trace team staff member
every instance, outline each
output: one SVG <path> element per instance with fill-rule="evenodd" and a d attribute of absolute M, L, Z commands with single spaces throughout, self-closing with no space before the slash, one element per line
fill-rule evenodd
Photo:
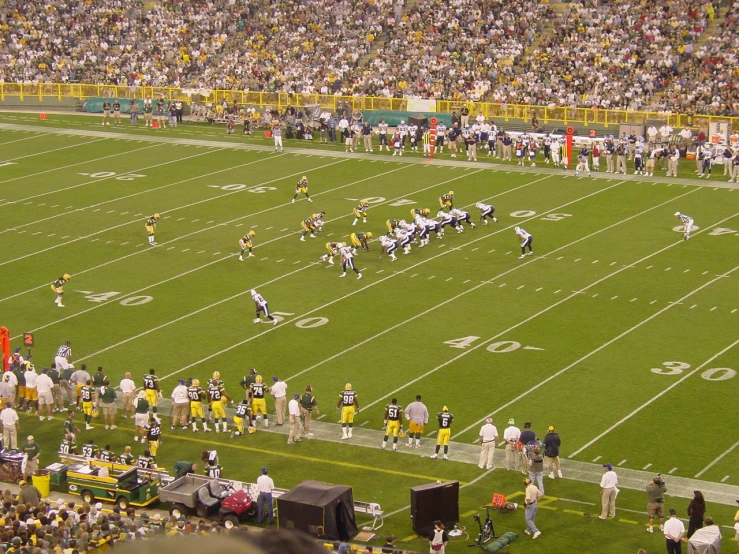
<path fill-rule="evenodd" d="M 667 554 L 681 554 L 681 543 L 685 530 L 683 522 L 677 518 L 677 511 L 671 508 L 669 512 L 670 517 L 664 526 L 659 526 L 663 529 L 666 540 Z M 739 539 L 737 541 L 739 544 Z"/>
<path fill-rule="evenodd" d="M 100 396 L 104 421 L 105 425 L 105 429 L 109 429 L 113 430 L 117 428 L 115 419 L 117 407 L 116 402 L 117 394 L 114 388 L 110 386 L 110 381 L 106 378 L 100 390 Z"/>
<path fill-rule="evenodd" d="M 99 391 L 107 377 L 104 373 L 104 370 L 102 366 L 99 366 L 96 373 L 92 377 L 92 384 L 95 390 L 93 397 L 93 402 L 96 408 L 100 409 L 100 398 Z"/>
<path fill-rule="evenodd" d="M 559 454 L 561 443 L 560 435 L 555 430 L 555 426 L 549 426 L 547 434 L 543 440 L 545 457 L 549 471 L 549 478 L 554 479 L 555 477 L 554 472 L 556 467 L 557 475 L 558 477 L 562 478 L 562 475 Z"/>
<path fill-rule="evenodd" d="M 308 180 L 307 176 L 302 176 L 296 185 L 295 193 L 291 202 L 294 203 L 300 194 L 304 194 L 309 202 L 313 202 L 308 192 Z"/>
<path fill-rule="evenodd" d="M 227 401 L 233 401 L 226 392 L 224 387 L 220 380 L 214 379 L 208 387 L 208 395 L 211 408 L 213 413 L 215 430 L 217 434 L 219 431 L 218 423 L 222 420 L 222 429 L 224 433 L 227 432 L 227 420 L 224 405 L 224 399 Z"/>
<path fill-rule="evenodd" d="M 261 474 L 257 479 L 256 483 L 259 493 L 257 503 L 258 512 L 257 523 L 262 524 L 266 515 L 269 519 L 269 524 L 274 524 L 274 518 L 272 492 L 275 486 L 272 478 L 268 476 L 268 469 L 264 466 L 261 470 Z"/>
<path fill-rule="evenodd" d="M 521 432 L 519 428 L 515 426 L 515 421 L 512 417 L 508 422 L 508 426 L 504 431 L 503 437 L 506 444 L 505 448 L 506 458 L 506 470 L 519 470 L 519 462 L 520 458 L 518 446 Z"/>
<path fill-rule="evenodd" d="M 381 449 L 385 449 L 390 435 L 393 435 L 393 451 L 397 450 L 398 435 L 402 432 L 402 423 L 403 407 L 398 405 L 396 398 L 393 398 L 390 404 L 386 405 L 385 410 L 384 417 L 386 429 L 384 437 L 381 445 Z"/>
<path fill-rule="evenodd" d="M 280 426 L 284 425 L 285 419 L 285 413 L 287 405 L 286 399 L 287 389 L 287 385 L 284 381 L 280 380 L 278 376 L 273 376 L 273 384 L 270 391 L 275 400 L 275 408 L 277 421 L 276 425 Z"/>
<path fill-rule="evenodd" d="M 618 492 L 617 486 L 618 482 L 618 478 L 611 464 L 603 464 L 604 472 L 600 485 L 602 509 L 599 519 L 605 520 L 609 514 L 611 518 L 615 518 L 615 503 Z"/>
<path fill-rule="evenodd" d="M 648 526 L 647 531 L 653 534 L 654 517 L 659 518 L 659 527 L 660 531 L 664 531 L 664 516 L 663 512 L 664 498 L 664 494 L 668 491 L 663 479 L 658 474 L 646 487 L 646 491 L 648 495 L 648 503 L 647 507 L 648 519 Z"/>
<path fill-rule="evenodd" d="M 17 449 L 17 434 L 19 430 L 19 418 L 16 411 L 13 408 L 12 402 L 6 401 L 4 409 L 0 413 L 0 422 L 2 423 L 3 431 L 3 444 L 6 449 Z"/>
<path fill-rule="evenodd" d="M 146 222 L 145 227 L 148 237 L 148 243 L 152 246 L 158 245 L 155 241 L 155 235 L 157 223 L 160 218 L 159 213 L 154 213 Z"/>
<path fill-rule="evenodd" d="M 174 430 L 178 423 L 183 431 L 187 428 L 189 411 L 190 411 L 190 400 L 188 394 L 188 389 L 186 381 L 183 379 L 179 379 L 178 384 L 171 393 L 172 405 L 172 412 L 171 429 Z"/>
<path fill-rule="evenodd" d="M 287 443 L 289 445 L 301 441 L 301 428 L 299 394 L 294 394 L 293 398 L 289 401 L 288 405 L 289 429 L 289 433 Z"/>
<path fill-rule="evenodd" d="M 320 414 L 315 397 L 312 394 L 312 388 L 309 384 L 300 398 L 300 416 L 302 421 L 303 429 L 306 438 L 310 438 L 314 435 L 310 431 L 310 426 L 313 410 L 316 414 Z"/>
<path fill-rule="evenodd" d="M 114 123 L 117 124 L 121 124 L 121 109 L 120 102 L 116 99 L 115 99 L 112 105 L 114 119 Z"/>
<path fill-rule="evenodd" d="M 202 405 L 202 401 L 205 397 L 205 393 L 201 387 L 198 379 L 193 379 L 187 390 L 187 394 L 190 405 L 190 420 L 193 432 L 197 432 L 197 418 L 200 418 L 204 433 L 210 431 L 207 425 Z"/>
<path fill-rule="evenodd" d="M 244 389 L 245 393 L 245 398 L 250 399 L 250 395 L 251 391 L 250 385 L 255 382 L 255 377 L 256 379 L 257 372 L 255 368 L 250 368 L 249 374 L 245 375 L 240 382 L 240 386 Z"/>
<path fill-rule="evenodd" d="M 64 294 L 64 286 L 71 278 L 71 274 L 65 273 L 51 284 L 51 290 L 55 292 L 56 296 L 55 303 L 58 307 L 65 307 L 62 303 L 62 298 Z"/>
<path fill-rule="evenodd" d="M 103 111 L 104 115 L 103 120 L 101 124 L 102 126 L 109 125 L 110 125 L 109 119 L 110 117 L 111 104 L 109 101 L 109 99 L 105 99 L 103 103 Z"/>
<path fill-rule="evenodd" d="M 527 527 L 525 533 L 532 536 L 532 540 L 538 538 L 541 534 L 535 524 L 535 519 L 537 511 L 538 502 L 543 495 L 539 489 L 534 485 L 530 479 L 527 478 L 523 480 L 526 487 L 525 492 L 525 519 Z"/>
<path fill-rule="evenodd" d="M 346 383 L 344 391 L 340 392 L 336 410 L 341 413 L 342 439 L 348 439 L 352 437 L 353 424 L 355 414 L 359 412 L 360 408 L 358 400 L 358 394 L 352 388 L 351 383 Z"/>
<path fill-rule="evenodd" d="M 38 470 L 39 464 L 39 459 L 41 452 L 39 445 L 34 440 L 34 436 L 28 435 L 26 444 L 19 450 L 27 457 L 23 472 L 25 481 L 29 481 L 29 476 L 31 476 Z"/>
<path fill-rule="evenodd" d="M 531 428 L 531 422 L 525 422 L 523 431 L 519 437 L 519 444 L 518 444 L 521 455 L 521 472 L 524 474 L 528 474 L 529 460 L 527 456 L 527 452 L 526 445 L 530 442 L 536 440 L 536 433 Z"/>
<path fill-rule="evenodd" d="M 162 394 L 159 388 L 158 378 L 155 374 L 156 369 L 151 368 L 148 375 L 144 376 L 143 381 L 143 388 L 145 392 L 146 399 L 150 406 L 153 414 L 157 414 L 157 399 L 162 396 Z"/>
<path fill-rule="evenodd" d="M 256 375 L 254 383 L 250 385 L 250 396 L 252 400 L 252 426 L 254 426 L 259 413 L 263 417 L 264 427 L 268 429 L 268 416 L 266 406 L 265 394 L 270 390 L 263 382 L 263 379 L 261 375 Z"/>
<path fill-rule="evenodd" d="M 239 240 L 239 244 L 241 251 L 239 257 L 239 261 L 243 261 L 243 257 L 246 250 L 248 250 L 248 257 L 254 257 L 252 252 L 253 244 L 253 237 L 257 234 L 252 230 L 247 233 Z"/>
<path fill-rule="evenodd" d="M 429 417 L 429 413 L 427 407 L 423 404 L 421 395 L 416 395 L 415 401 L 409 404 L 405 411 L 405 418 L 409 421 L 408 446 L 412 446 L 414 438 L 416 448 L 420 448 L 420 440 L 424 430 L 424 426 L 428 423 Z"/>
<path fill-rule="evenodd" d="M 439 426 L 439 430 L 437 436 L 437 441 L 435 453 L 429 457 L 432 459 L 436 459 L 442 445 L 444 446 L 444 452 L 443 459 L 448 461 L 448 448 L 451 432 L 451 426 L 453 419 L 453 414 L 449 413 L 447 406 L 443 406 L 442 411 L 436 414 Z"/>
<path fill-rule="evenodd" d="M 475 441 L 481 443 L 481 449 L 478 467 L 482 470 L 484 466 L 488 470 L 493 468 L 493 464 L 495 448 L 495 443 L 498 436 L 497 428 L 493 424 L 493 418 L 487 417 L 485 423 L 480 429 L 479 436 Z"/>
<path fill-rule="evenodd" d="M 134 413 L 133 401 L 136 395 L 136 387 L 134 382 L 131 378 L 131 372 L 126 372 L 123 379 L 119 382 L 119 388 L 121 391 L 123 400 L 122 403 L 122 418 L 133 417 Z"/>

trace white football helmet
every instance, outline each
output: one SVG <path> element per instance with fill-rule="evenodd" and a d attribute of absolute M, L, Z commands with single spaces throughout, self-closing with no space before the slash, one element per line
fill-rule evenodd
<path fill-rule="evenodd" d="M 514 230 L 515 233 L 518 234 L 520 233 L 521 229 L 520 227 L 516 226 Z"/>

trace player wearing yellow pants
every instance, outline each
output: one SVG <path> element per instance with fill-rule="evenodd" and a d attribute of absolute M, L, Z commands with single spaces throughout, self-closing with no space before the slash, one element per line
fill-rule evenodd
<path fill-rule="evenodd" d="M 261 375 L 256 375 L 254 383 L 250 384 L 250 390 L 249 394 L 252 403 L 251 408 L 252 427 L 254 426 L 258 413 L 262 415 L 264 423 L 264 427 L 268 429 L 268 417 L 266 407 L 265 395 L 270 389 L 263 383 L 263 379 Z"/>
<path fill-rule="evenodd" d="M 361 217 L 363 223 L 367 223 L 367 212 L 368 200 L 361 200 L 359 205 L 354 208 L 353 211 L 355 218 L 352 225 L 355 226 Z"/>
<path fill-rule="evenodd" d="M 365 233 L 350 233 L 350 239 L 354 254 L 356 254 L 356 250 L 359 246 L 365 251 L 369 251 L 367 241 L 373 237 L 373 235 L 370 231 Z"/>
<path fill-rule="evenodd" d="M 149 374 L 144 377 L 143 382 L 143 388 L 145 392 L 145 397 L 152 410 L 153 415 L 157 413 L 157 398 L 162 396 L 161 395 L 158 382 L 158 378 L 155 374 L 155 369 L 153 368 L 149 370 Z"/>
<path fill-rule="evenodd" d="M 329 264 L 333 265 L 334 263 L 333 259 L 341 245 L 341 242 L 328 242 L 324 245 L 328 253 L 321 256 L 320 259 L 322 261 L 328 261 Z"/>
<path fill-rule="evenodd" d="M 239 244 L 241 251 L 239 257 L 239 261 L 243 261 L 244 252 L 248 250 L 248 257 L 254 257 L 254 254 L 252 253 L 253 243 L 253 237 L 257 234 L 252 230 L 247 233 L 239 240 Z"/>
<path fill-rule="evenodd" d="M 81 405 L 86 425 L 85 429 L 88 430 L 92 429 L 91 423 L 93 407 L 93 395 L 94 389 L 91 385 L 91 381 L 89 379 L 86 384 L 82 387 L 80 391 Z"/>
<path fill-rule="evenodd" d="M 160 216 L 158 213 L 154 213 L 147 221 L 145 227 L 148 237 L 148 243 L 152 246 L 156 246 L 155 238 L 156 226 Z"/>
<path fill-rule="evenodd" d="M 360 410 L 356 392 L 352 390 L 352 385 L 346 382 L 345 389 L 339 395 L 339 400 L 337 404 L 337 412 L 340 411 L 341 415 L 342 435 L 342 439 L 348 439 L 352 437 L 353 423 L 355 414 Z"/>
<path fill-rule="evenodd" d="M 302 235 L 300 239 L 301 241 L 305 241 L 305 236 L 309 233 L 311 238 L 315 238 L 314 232 L 316 228 L 315 221 L 320 218 L 317 214 L 313 214 L 311 217 L 307 218 L 301 222 Z"/>
<path fill-rule="evenodd" d="M 149 423 L 145 427 L 147 434 L 147 438 L 149 446 L 149 450 L 152 457 L 156 457 L 157 452 L 161 442 L 161 424 L 153 414 L 149 419 Z"/>
<path fill-rule="evenodd" d="M 200 418 L 201 424 L 202 422 L 203 431 L 207 432 L 210 430 L 207 425 L 204 415 L 202 401 L 205 397 L 205 393 L 201 387 L 198 379 L 193 379 L 187 391 L 188 397 L 190 401 L 190 420 L 193 432 L 197 432 L 197 425 L 196 418 Z"/>
<path fill-rule="evenodd" d="M 453 420 L 453 414 L 449 413 L 447 406 L 443 406 L 442 411 L 437 414 L 437 418 L 439 425 L 439 429 L 437 437 L 437 443 L 435 453 L 429 458 L 436 459 L 442 445 L 444 446 L 444 452 L 443 459 L 448 461 L 448 447 L 451 434 L 451 424 Z"/>
<path fill-rule="evenodd" d="M 232 400 L 226 392 L 221 382 L 217 379 L 213 379 L 208 388 L 208 395 L 214 418 L 214 424 L 216 432 L 219 432 L 219 421 L 222 422 L 222 428 L 223 432 L 227 432 L 227 422 L 224 404 L 224 400 L 228 401 Z"/>
<path fill-rule="evenodd" d="M 309 202 L 313 202 L 308 192 L 308 180 L 307 176 L 303 176 L 296 185 L 295 192 L 294 196 L 291 203 L 295 203 L 296 199 L 300 194 L 304 194 Z"/>
<path fill-rule="evenodd" d="M 231 434 L 231 437 L 236 436 L 244 435 L 244 418 L 249 422 L 249 432 L 252 433 L 256 431 L 256 428 L 252 425 L 251 418 L 251 410 L 248 399 L 244 399 L 238 404 L 237 404 L 233 420 L 237 430 Z"/>
<path fill-rule="evenodd" d="M 62 303 L 62 298 L 64 294 L 64 286 L 71 278 L 70 274 L 65 273 L 62 277 L 58 278 L 51 286 L 51 290 L 57 295 L 55 300 L 55 304 L 59 307 L 64 307 Z"/>
<path fill-rule="evenodd" d="M 454 191 L 449 191 L 448 193 L 444 194 L 439 198 L 439 202 L 442 209 L 446 208 L 450 210 L 455 206 L 453 206 L 454 196 Z"/>
<path fill-rule="evenodd" d="M 384 450 L 386 448 L 389 436 L 393 435 L 393 450 L 397 450 L 398 437 L 401 431 L 401 427 L 403 408 L 397 404 L 397 399 L 393 398 L 390 404 L 386 405 L 384 417 L 386 424 L 386 431 L 381 446 Z"/>

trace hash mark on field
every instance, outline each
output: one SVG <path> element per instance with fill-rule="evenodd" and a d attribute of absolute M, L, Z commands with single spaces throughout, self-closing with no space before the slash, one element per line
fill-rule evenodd
<path fill-rule="evenodd" d="M 683 273 L 686 273 L 690 271 L 690 269 L 685 269 Z"/>
<path fill-rule="evenodd" d="M 297 261 L 293 262 L 293 266 L 294 265 L 301 263 L 300 261 Z"/>
<path fill-rule="evenodd" d="M 505 255 L 508 255 L 512 253 L 512 251 L 507 251 Z"/>
<path fill-rule="evenodd" d="M 715 306 L 709 311 L 713 311 L 717 309 L 717 306 Z"/>
<path fill-rule="evenodd" d="M 677 467 L 673 467 L 668 473 L 669 474 L 673 474 L 673 472 L 674 472 L 678 469 Z"/>
<path fill-rule="evenodd" d="M 100 240 L 97 238 L 93 239 L 90 241 L 93 242 Z"/>
<path fill-rule="evenodd" d="M 190 221 L 193 223 L 200 221 L 199 220 L 199 219 L 195 219 L 195 220 Z"/>
<path fill-rule="evenodd" d="M 622 460 L 619 464 L 618 462 L 617 466 L 622 466 L 627 460 L 626 459 Z"/>
<path fill-rule="evenodd" d="M 666 271 L 670 271 L 671 269 L 671 267 L 669 267 L 664 270 Z"/>
<path fill-rule="evenodd" d="M 495 249 L 491 250 L 487 253 L 489 253 L 495 252 Z"/>
<path fill-rule="evenodd" d="M 437 433 L 436 429 L 435 431 L 432 431 L 426 434 L 426 436 L 432 436 L 436 434 Z"/>
<path fill-rule="evenodd" d="M 697 307 L 697 305 L 693 305 L 689 308 L 692 309 L 693 309 Z"/>
<path fill-rule="evenodd" d="M 595 264 L 599 262 L 599 260 L 594 260 L 594 261 L 590 263 Z"/>
<path fill-rule="evenodd" d="M 38 205 L 39 207 L 44 206 L 47 204 L 45 203 L 39 203 Z"/>
<path fill-rule="evenodd" d="M 555 259 L 557 260 L 557 261 L 562 259 L 565 257 L 561 256 Z"/>
<path fill-rule="evenodd" d="M 381 269 L 382 270 L 379 270 L 375 273 L 379 274 L 385 271 Z"/>
<path fill-rule="evenodd" d="M 133 216 L 136 217 L 143 215 L 142 213 L 138 213 Z"/>
<path fill-rule="evenodd" d="M 284 259 L 280 259 L 275 262 L 277 263 L 282 263 L 280 262 L 284 261 Z"/>
<path fill-rule="evenodd" d="M 613 300 L 614 300 L 618 298 L 618 295 L 614 296 L 610 299 Z"/>
<path fill-rule="evenodd" d="M 107 211 L 106 214 L 109 214 L 114 212 L 114 210 L 109 210 L 111 211 Z"/>
<path fill-rule="evenodd" d="M 427 278 L 430 279 L 428 280 L 435 278 L 435 276 L 433 275 Z"/>
<path fill-rule="evenodd" d="M 243 223 L 239 223 L 241 224 L 238 224 L 234 227 L 238 227 L 237 228 L 243 225 Z"/>
<path fill-rule="evenodd" d="M 578 258 L 573 261 L 577 262 L 580 261 L 582 258 Z"/>
<path fill-rule="evenodd" d="M 453 279 L 453 277 L 449 277 L 451 278 L 446 279 L 447 282 Z"/>
<path fill-rule="evenodd" d="M 36 232 L 32 233 L 32 236 L 34 236 L 42 233 L 39 231 L 40 232 Z"/>
<path fill-rule="evenodd" d="M 517 287 L 517 290 L 519 290 L 525 287 L 525 285 L 519 285 L 521 286 Z"/>
<path fill-rule="evenodd" d="M 219 251 L 217 252 L 216 252 L 212 255 L 215 256 L 219 255 L 222 253 Z"/>
<path fill-rule="evenodd" d="M 701 274 L 704 275 L 705 275 L 709 272 L 707 271 L 705 271 Z"/>
<path fill-rule="evenodd" d="M 128 244 L 128 241 L 125 242 L 120 244 L 120 246 L 124 246 L 124 245 Z"/>
<path fill-rule="evenodd" d="M 56 235 L 56 233 L 52 233 L 46 236 L 51 237 L 52 237 Z"/>
<path fill-rule="evenodd" d="M 646 269 L 650 269 L 654 266 L 653 265 L 649 265 L 651 266 L 646 267 Z"/>
<path fill-rule="evenodd" d="M 107 244 L 109 244 L 114 241 L 110 240 L 105 243 Z"/>
<path fill-rule="evenodd" d="M 181 221 L 185 219 L 186 218 L 182 217 L 178 219 L 177 220 L 177 221 Z"/>
<path fill-rule="evenodd" d="M 634 301 L 638 300 L 638 297 L 633 298 L 630 302 L 634 302 Z"/>
<path fill-rule="evenodd" d="M 552 294 L 557 294 L 561 292 L 561 289 L 559 289 L 553 292 L 555 293 Z"/>
<path fill-rule="evenodd" d="M 479 247 L 477 247 L 473 249 L 470 251 L 473 252 L 479 249 Z"/>
<path fill-rule="evenodd" d="M 282 232 L 289 230 L 287 229 L 289 228 L 285 228 L 280 231 Z"/>
<path fill-rule="evenodd" d="M 602 456 L 598 456 L 592 460 L 594 461 L 592 462 L 596 462 L 601 459 Z"/>
<path fill-rule="evenodd" d="M 737 310 L 738 309 L 733 309 L 731 312 L 732 314 L 736 312 Z"/>
<path fill-rule="evenodd" d="M 200 254 L 205 252 L 205 250 L 200 250 L 202 251 L 199 251 L 195 254 Z"/>
<path fill-rule="evenodd" d="M 648 464 L 644 466 L 642 470 L 646 470 L 653 465 L 651 464 L 653 463 L 648 463 Z"/>
<path fill-rule="evenodd" d="M 364 426 L 368 423 L 369 423 L 369 420 L 367 420 L 365 421 L 359 425 L 363 427 Z"/>
<path fill-rule="evenodd" d="M 417 276 L 419 274 L 414 274 L 409 277 L 412 278 L 413 278 Z"/>
<path fill-rule="evenodd" d="M 471 281 L 469 279 L 463 282 L 463 284 L 465 284 Z"/>
<path fill-rule="evenodd" d="M 616 265 L 618 263 L 614 261 L 614 262 L 611 263 L 610 266 Z"/>
<path fill-rule="evenodd" d="M 724 477 L 721 481 L 722 483 L 728 480 L 731 477 L 728 475 Z"/>
<path fill-rule="evenodd" d="M 273 228 L 272 226 L 265 228 L 265 230 L 269 230 Z"/>
<path fill-rule="evenodd" d="M 188 248 L 184 249 L 180 252 L 184 252 L 182 253 L 189 251 L 190 249 L 191 248 Z"/>
<path fill-rule="evenodd" d="M 499 288 L 505 287 L 506 285 L 506 283 L 501 283 L 503 284 L 499 285 Z"/>
<path fill-rule="evenodd" d="M 594 298 L 598 296 L 599 294 L 600 293 L 596 293 L 592 295 L 592 298 Z"/>
<path fill-rule="evenodd" d="M 32 202 L 30 201 L 23 204 L 26 205 L 32 204 Z"/>
<path fill-rule="evenodd" d="M 210 224 L 215 222 L 212 220 L 208 221 L 207 220 L 206 224 Z"/>
<path fill-rule="evenodd" d="M 57 204 L 55 205 L 49 206 L 52 208 L 58 207 L 59 205 Z"/>
<path fill-rule="evenodd" d="M 655 300 L 651 301 L 650 304 L 651 305 L 657 302 L 656 298 Z"/>
<path fill-rule="evenodd" d="M 94 213 L 100 211 L 100 208 L 98 208 L 94 210 L 91 212 Z"/>

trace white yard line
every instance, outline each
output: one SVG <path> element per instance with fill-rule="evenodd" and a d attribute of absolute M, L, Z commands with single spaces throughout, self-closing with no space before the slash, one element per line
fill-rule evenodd
<path fill-rule="evenodd" d="M 24 259 L 64 246 L 110 231 L 135 223 L 140 223 L 140 219 L 136 219 L 120 224 L 68 241 L 56 244 L 47 248 L 26 254 L 17 258 L 0 262 L 0 267 Z M 181 209 L 185 209 L 205 203 L 248 191 L 248 188 L 236 191 L 232 191 L 216 196 L 176 207 L 159 210 L 162 212 L 171 213 Z M 168 186 L 173 186 L 198 179 L 239 168 L 249 164 L 269 159 L 263 157 L 262 159 L 235 166 L 214 171 L 206 174 L 195 176 L 169 184 Z M 290 178 L 305 172 L 305 170 L 301 170 L 288 175 L 262 182 L 261 185 L 267 184 Z M 311 171 L 341 163 L 346 160 L 339 160 L 311 169 Z M 183 235 L 184 238 L 189 235 Z"/>
<path fill-rule="evenodd" d="M 733 348 L 739 343 L 739 338 L 737 340 L 682 377 L 678 380 L 624 417 L 594 438 L 568 456 L 568 458 L 572 458 L 589 447 L 634 416 L 676 387 L 719 357 Z M 690 296 L 698 292 L 721 278 L 717 277 L 709 281 L 686 296 Z M 666 311 L 673 306 L 669 305 L 653 316 L 649 317 L 645 322 Z M 723 455 L 696 475 L 698 477 L 724 456 Z M 636 328 L 641 326 L 644 322 L 624 333 L 627 334 Z M 739 265 L 727 273 L 732 273 L 739 268 Z M 621 338 L 622 334 L 614 340 Z M 732 448 L 737 447 L 738 442 Z M 731 449 L 724 454 L 728 453 Z"/>
<path fill-rule="evenodd" d="M 49 133 L 41 133 L 39 134 L 33 134 L 29 136 L 22 138 L 9 141 L 7 141 L 0 143 L 0 147 L 4 147 L 9 144 L 15 143 L 28 140 L 35 139 L 43 137 L 48 136 L 51 134 Z"/>
<path fill-rule="evenodd" d="M 52 149 L 48 150 L 25 155 L 7 159 L 2 161 L 12 161 L 19 160 L 42 155 L 81 146 L 85 146 L 108 139 L 104 138 L 97 138 L 97 139 L 85 142 Z"/>

